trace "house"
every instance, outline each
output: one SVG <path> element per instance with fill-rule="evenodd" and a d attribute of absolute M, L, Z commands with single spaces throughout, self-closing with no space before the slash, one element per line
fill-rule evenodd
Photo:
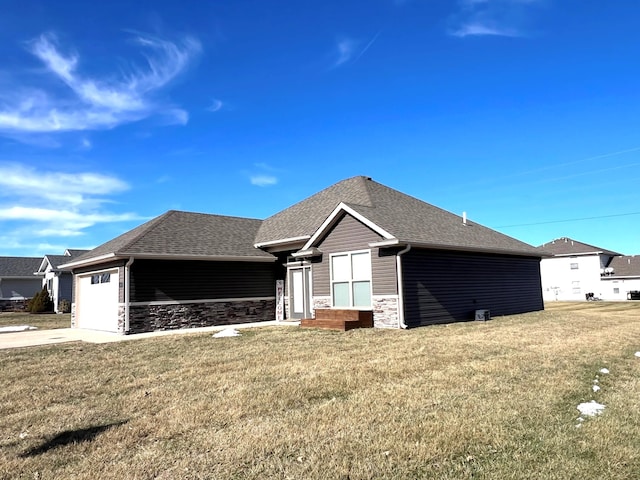
<path fill-rule="evenodd" d="M 640 256 L 614 256 L 606 269 L 601 275 L 601 298 L 608 300 L 640 300 Z"/>
<path fill-rule="evenodd" d="M 68 305 L 71 306 L 72 294 L 73 275 L 68 271 L 60 270 L 59 266 L 72 260 L 88 252 L 88 250 L 78 250 L 68 249 L 61 255 L 45 255 L 40 263 L 39 267 L 35 273 L 41 276 L 41 281 L 42 287 L 46 286 L 54 306 L 54 313 L 69 313 L 64 311 L 64 301 L 69 302 Z"/>
<path fill-rule="evenodd" d="M 489 309 L 493 315 L 513 314 L 543 309 L 540 274 L 540 251 L 536 248 L 376 182 L 360 175 L 340 182 L 262 221 L 251 219 L 171 211 L 83 255 L 65 266 L 73 270 L 76 288 L 72 318 L 73 326 L 129 333 L 161 329 L 275 319 L 276 302 L 283 301 L 287 319 L 311 318 L 322 309 L 342 309 L 372 312 L 375 327 L 410 327 L 473 319 L 476 310 Z M 276 298 L 276 285 L 284 285 L 284 299 Z"/>
<path fill-rule="evenodd" d="M 41 279 L 33 275 L 37 270 L 41 260 L 39 257 L 0 257 L 0 311 L 5 309 L 24 308 L 25 300 L 31 298 L 42 289 L 42 283 Z"/>
<path fill-rule="evenodd" d="M 640 290 L 640 258 L 633 256 L 624 256 L 617 252 L 583 243 L 567 237 L 563 237 L 544 244 L 538 248 L 551 254 L 541 260 L 541 272 L 544 301 L 558 300 L 565 301 L 587 300 L 587 296 L 605 300 L 626 300 L 630 291 Z"/>

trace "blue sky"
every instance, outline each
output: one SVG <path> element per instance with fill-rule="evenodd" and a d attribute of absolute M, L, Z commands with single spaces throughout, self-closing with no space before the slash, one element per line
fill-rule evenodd
<path fill-rule="evenodd" d="M 640 159 L 638 67 L 640 3 L 630 0 L 608 3 L 561 0 L 521 0 L 213 1 L 111 1 L 107 2 L 4 0 L 0 34 L 0 255 L 60 254 L 66 248 L 92 248 L 170 209 L 264 218 L 344 178 L 360 174 L 438 206 L 534 245 L 565 236 L 628 254 L 640 254 Z"/>

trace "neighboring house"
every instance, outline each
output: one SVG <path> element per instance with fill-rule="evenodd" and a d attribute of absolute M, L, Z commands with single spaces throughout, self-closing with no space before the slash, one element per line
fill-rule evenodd
<path fill-rule="evenodd" d="M 601 298 L 608 300 L 640 300 L 640 256 L 618 256 L 613 258 L 601 276 Z"/>
<path fill-rule="evenodd" d="M 622 256 L 620 253 L 580 242 L 566 237 L 562 237 L 540 246 L 541 251 L 546 251 L 550 255 L 541 261 L 541 272 L 544 301 L 558 300 L 567 301 L 586 300 L 589 294 L 603 300 L 626 300 L 629 291 L 640 290 L 640 260 L 635 257 Z"/>
<path fill-rule="evenodd" d="M 88 252 L 90 250 L 78 250 L 66 249 L 63 255 L 45 255 L 41 262 L 36 274 L 42 277 L 42 286 L 46 286 L 54 306 L 55 313 L 64 313 L 61 309 L 61 301 L 66 300 L 71 304 L 72 297 L 73 275 L 68 271 L 59 270 L 59 266 L 65 263 L 68 263 L 74 259 Z"/>
<path fill-rule="evenodd" d="M 65 265 L 75 273 L 76 292 L 72 320 L 74 326 L 129 333 L 162 329 L 275 319 L 276 280 L 284 281 L 287 318 L 311 318 L 319 307 L 373 311 L 375 327 L 409 327 L 473 319 L 477 309 L 489 309 L 492 315 L 506 315 L 543 309 L 538 249 L 378 183 L 366 177 L 354 177 L 338 183 L 265 220 L 257 220 L 170 211 Z"/>
<path fill-rule="evenodd" d="M 21 301 L 31 298 L 42 289 L 42 280 L 34 275 L 40 264 L 42 258 L 34 257 L 0 257 L 0 311 L 4 308 L 11 308 L 11 306 Z"/>

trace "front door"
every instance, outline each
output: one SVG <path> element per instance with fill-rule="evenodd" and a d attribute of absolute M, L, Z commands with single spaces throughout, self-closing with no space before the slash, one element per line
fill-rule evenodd
<path fill-rule="evenodd" d="M 311 318 L 311 266 L 289 267 L 289 287 L 290 311 L 292 319 L 298 319 Z"/>

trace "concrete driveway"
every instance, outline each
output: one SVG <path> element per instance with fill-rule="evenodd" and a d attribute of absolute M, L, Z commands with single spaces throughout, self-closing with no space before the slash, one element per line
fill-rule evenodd
<path fill-rule="evenodd" d="M 135 340 L 160 336 L 214 332 L 230 328 L 239 329 L 272 326 L 296 326 L 299 322 L 281 322 L 271 321 L 269 322 L 261 322 L 229 325 L 176 330 L 161 331 L 129 335 L 123 335 L 112 333 L 70 328 L 47 330 L 33 330 L 0 334 L 0 349 L 18 348 L 71 342 L 106 343 Z"/>

